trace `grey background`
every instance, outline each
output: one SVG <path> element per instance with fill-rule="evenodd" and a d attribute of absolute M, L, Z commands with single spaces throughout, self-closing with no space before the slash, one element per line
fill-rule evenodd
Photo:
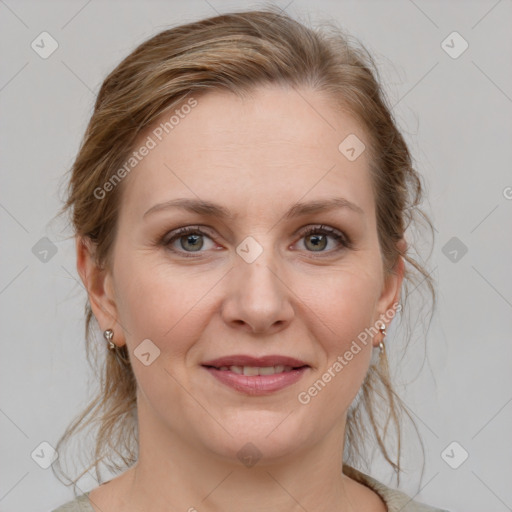
<path fill-rule="evenodd" d="M 428 186 L 429 200 L 426 206 L 436 228 L 436 242 L 428 266 L 438 283 L 439 305 L 429 330 L 417 328 L 407 358 L 398 360 L 399 342 L 389 348 L 403 383 L 398 387 L 418 426 L 426 448 L 426 468 L 423 480 L 418 483 L 421 460 L 413 448 L 414 437 L 405 449 L 407 472 L 400 487 L 418 500 L 454 511 L 512 511 L 512 439 L 509 432 L 512 421 L 512 276 L 510 270 L 512 247 L 512 157 L 512 1 L 368 1 L 288 0 L 277 4 L 294 16 L 316 20 L 333 18 L 368 47 L 376 58 L 397 118 Z M 0 207 L 2 263 L 0 269 L 1 380 L 0 385 L 0 511 L 48 511 L 72 498 L 72 491 L 56 480 L 50 469 L 41 469 L 30 456 L 43 440 L 54 446 L 66 425 L 86 403 L 93 377 L 85 361 L 83 326 L 84 293 L 75 270 L 74 245 L 63 225 L 53 220 L 60 203 L 63 176 L 73 161 L 100 85 L 107 73 L 138 44 L 164 28 L 221 12 L 261 6 L 258 2 L 196 0 L 185 3 L 174 1 L 28 1 L 0 0 L 0 39 L 2 47 L 0 82 L 0 128 L 1 174 Z M 48 31 L 60 46 L 48 59 L 42 59 L 30 46 L 42 31 Z M 470 454 L 466 461 L 454 470 L 440 455 L 454 440 Z M 458 58 L 451 58 L 440 44 L 455 30 L 470 44 Z M 390 468 L 376 458 L 371 473 L 381 481 L 393 485 Z M 36 256 L 49 237 L 57 253 Z M 80 483 L 83 492 L 97 486 L 92 476 Z M 457 446 L 451 458 L 461 457 Z M 423 361 L 425 342 L 428 358 Z M 462 256 L 461 243 L 468 249 Z M 388 340 L 393 340 L 393 325 Z"/>

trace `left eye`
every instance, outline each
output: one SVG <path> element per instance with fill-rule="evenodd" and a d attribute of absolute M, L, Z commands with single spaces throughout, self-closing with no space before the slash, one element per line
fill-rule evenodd
<path fill-rule="evenodd" d="M 344 247 L 349 247 L 350 243 L 346 237 L 340 232 L 332 228 L 325 226 L 318 227 L 311 227 L 301 234 L 303 239 L 311 241 L 309 247 L 313 247 L 313 252 L 334 252 L 332 251 L 322 251 L 326 246 L 329 237 L 334 239 L 340 245 Z M 336 247 L 333 251 L 337 251 Z M 308 245 L 305 241 L 305 245 L 308 246 Z M 320 248 L 320 250 L 316 249 Z"/>
<path fill-rule="evenodd" d="M 350 240 L 342 233 L 332 228 L 325 226 L 312 226 L 301 232 L 301 240 L 304 239 L 304 246 L 312 252 L 326 252 L 330 253 L 345 248 L 351 248 Z M 174 252 L 181 253 L 203 252 L 204 242 L 206 236 L 213 244 L 213 241 L 209 235 L 198 227 L 185 227 L 177 230 L 169 237 L 164 237 L 162 244 Z M 334 239 L 339 247 L 333 249 L 328 251 L 323 250 L 327 247 L 329 238 Z M 174 244 L 179 241 L 179 248 L 175 247 Z"/>

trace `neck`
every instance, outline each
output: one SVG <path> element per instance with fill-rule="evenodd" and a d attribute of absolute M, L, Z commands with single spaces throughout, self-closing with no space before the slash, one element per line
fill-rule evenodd
<path fill-rule="evenodd" d="M 297 512 L 312 511 L 318 512 L 347 511 L 357 510 L 354 505 L 361 486 L 342 473 L 342 458 L 345 424 L 336 427 L 315 444 L 297 449 L 292 453 L 270 459 L 264 456 L 253 465 L 244 466 L 237 458 L 230 459 L 211 452 L 203 446 L 193 445 L 181 436 L 170 431 L 150 413 L 146 404 L 146 410 L 139 409 L 139 454 L 137 464 L 129 470 L 130 475 L 127 481 L 126 502 L 130 510 L 160 511 L 219 512 L 229 509 L 252 510 L 256 504 L 259 511 Z M 145 406 L 139 400 L 139 406 Z"/>

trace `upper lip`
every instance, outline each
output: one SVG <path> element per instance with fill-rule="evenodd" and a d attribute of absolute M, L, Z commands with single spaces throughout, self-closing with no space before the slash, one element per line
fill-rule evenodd
<path fill-rule="evenodd" d="M 310 366 L 303 361 L 291 357 L 279 355 L 271 355 L 260 357 L 255 357 L 247 355 L 233 355 L 214 359 L 202 363 L 203 366 L 211 366 L 219 368 L 225 366 L 239 366 L 262 367 L 279 366 L 279 365 L 295 367 Z"/>

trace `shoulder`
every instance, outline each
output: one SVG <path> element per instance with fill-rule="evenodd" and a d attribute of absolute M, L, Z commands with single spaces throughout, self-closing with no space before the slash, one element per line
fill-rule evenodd
<path fill-rule="evenodd" d="M 89 500 L 89 491 L 72 500 L 67 502 L 55 509 L 50 512 L 94 512 Z"/>
<path fill-rule="evenodd" d="M 380 495 L 383 501 L 385 502 L 389 512 L 449 512 L 449 511 L 430 506 L 414 500 L 405 493 L 399 490 L 391 488 L 387 486 L 370 476 L 345 464 L 343 466 L 343 473 L 361 483 L 367 486 Z"/>

